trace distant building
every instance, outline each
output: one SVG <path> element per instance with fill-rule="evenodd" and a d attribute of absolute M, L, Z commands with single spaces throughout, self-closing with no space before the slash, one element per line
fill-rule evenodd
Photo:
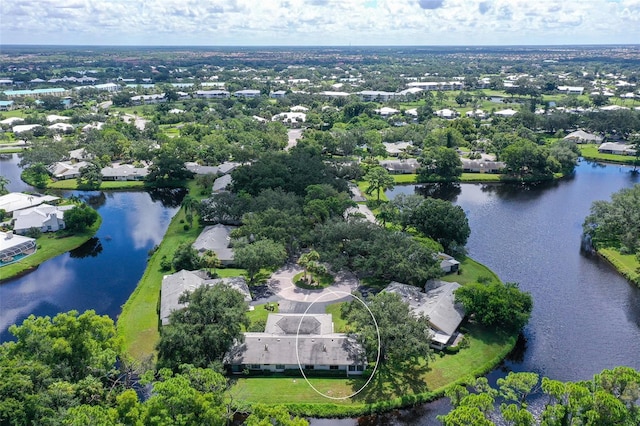
<path fill-rule="evenodd" d="M 246 90 L 241 90 L 234 92 L 234 96 L 238 97 L 249 98 L 255 98 L 260 96 L 261 94 L 260 90 L 248 89 L 244 89 Z"/>

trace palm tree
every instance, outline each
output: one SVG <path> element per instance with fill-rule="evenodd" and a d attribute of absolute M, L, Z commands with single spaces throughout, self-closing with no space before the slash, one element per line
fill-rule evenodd
<path fill-rule="evenodd" d="M 2 176 L 0 176 L 0 195 L 2 195 L 8 193 L 8 191 L 6 187 L 10 182 L 6 177 Z"/>
<path fill-rule="evenodd" d="M 192 226 L 193 216 L 193 212 L 198 208 L 199 202 L 195 198 L 188 194 L 183 198 L 181 205 L 185 211 L 185 215 L 189 220 L 189 221 Z"/>
<path fill-rule="evenodd" d="M 201 265 L 205 268 L 209 269 L 210 276 L 216 277 L 216 268 L 219 268 L 221 265 L 221 263 L 216 254 L 216 253 L 211 250 L 206 250 L 203 254 L 201 258 Z"/>
<path fill-rule="evenodd" d="M 301 255 L 297 262 L 297 264 L 303 267 L 303 279 L 306 283 L 307 279 L 307 275 L 309 270 L 313 270 L 318 261 L 320 257 L 319 252 L 312 250 L 309 252 Z"/>

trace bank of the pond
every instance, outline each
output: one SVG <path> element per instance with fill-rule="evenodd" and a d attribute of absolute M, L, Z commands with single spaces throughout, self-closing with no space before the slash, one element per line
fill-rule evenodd
<path fill-rule="evenodd" d="M 117 330 L 123 341 L 124 351 L 134 359 L 140 362 L 154 361 L 156 353 L 155 349 L 160 337 L 158 312 L 160 291 L 163 276 L 172 271 L 163 271 L 161 265 L 163 259 L 172 259 L 176 247 L 184 243 L 193 243 L 202 230 L 202 226 L 198 225 L 198 217 L 194 215 L 192 227 L 187 225 L 185 208 L 180 208 L 172 219 L 162 240 L 148 260 L 145 271 L 137 286 L 124 305 L 117 321 Z M 187 182 L 187 187 L 192 197 L 201 200 L 200 189 L 194 180 Z M 243 269 L 217 269 L 218 276 L 235 276 L 243 274 Z"/>
<path fill-rule="evenodd" d="M 628 280 L 640 288 L 640 262 L 635 254 L 623 254 L 613 248 L 598 248 L 597 253 L 606 260 L 623 276 Z"/>
<path fill-rule="evenodd" d="M 95 236 L 102 222 L 101 218 L 98 214 L 98 220 L 90 227 L 83 231 L 70 236 L 61 237 L 55 233 L 44 233 L 36 239 L 37 247 L 36 252 L 14 263 L 5 266 L 0 269 L 0 283 L 24 274 L 36 268 L 44 262 L 55 257 L 77 248 Z"/>

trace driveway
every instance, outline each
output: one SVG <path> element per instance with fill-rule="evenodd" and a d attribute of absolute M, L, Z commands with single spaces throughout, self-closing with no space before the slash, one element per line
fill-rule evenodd
<path fill-rule="evenodd" d="M 352 273 L 342 272 L 335 276 L 334 284 L 324 289 L 312 290 L 303 289 L 298 287 L 293 284 L 293 277 L 304 269 L 295 264 L 288 264 L 275 272 L 267 282 L 268 293 L 269 295 L 268 300 L 263 299 L 254 301 L 253 304 L 264 303 L 267 301 L 279 301 L 281 312 L 304 312 L 310 304 L 314 303 L 309 312 L 314 312 L 319 309 L 324 310 L 324 305 L 338 301 L 347 300 L 351 299 L 350 295 L 359 285 L 358 279 Z"/>

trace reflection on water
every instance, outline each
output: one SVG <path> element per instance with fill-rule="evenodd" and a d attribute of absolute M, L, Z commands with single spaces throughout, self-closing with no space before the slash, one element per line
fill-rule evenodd
<path fill-rule="evenodd" d="M 176 209 L 163 206 L 161 202 L 152 200 L 147 192 L 96 192 L 86 193 L 74 192 L 65 194 L 98 201 L 98 210 L 103 220 L 96 236 L 80 247 L 46 262 L 35 270 L 21 277 L 0 285 L 0 342 L 10 338 L 6 330 L 9 325 L 21 321 L 30 314 L 41 315 L 51 315 L 73 309 L 79 310 L 94 309 L 100 314 L 107 314 L 115 319 L 124 303 L 135 287 L 145 269 L 148 252 L 153 246 L 159 244 Z"/>
<path fill-rule="evenodd" d="M 531 319 L 517 352 L 505 362 L 505 370 L 532 371 L 560 380 L 586 380 L 604 369 L 626 364 L 640 370 L 640 290 L 623 279 L 609 264 L 581 251 L 582 224 L 594 200 L 608 200 L 613 192 L 637 183 L 638 175 L 630 173 L 631 168 L 617 165 L 598 165 L 582 162 L 571 179 L 531 186 L 495 184 L 461 184 L 459 193 L 454 197 L 438 188 L 433 191 L 461 206 L 468 216 L 471 232 L 467 247 L 470 256 L 491 268 L 505 281 L 516 282 L 533 296 L 534 306 Z M 395 188 L 387 194 L 392 198 L 397 193 L 413 193 L 413 186 Z M 504 372 L 497 371 L 489 376 L 499 376 Z"/>

